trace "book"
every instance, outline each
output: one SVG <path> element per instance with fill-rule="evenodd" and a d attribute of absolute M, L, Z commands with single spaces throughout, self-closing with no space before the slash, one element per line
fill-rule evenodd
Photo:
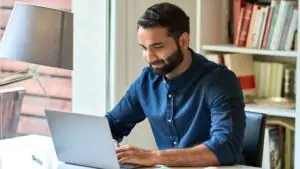
<path fill-rule="evenodd" d="M 251 19 L 252 12 L 253 6 L 252 4 L 248 3 L 247 2 L 245 9 L 242 20 L 242 26 L 240 31 L 240 35 L 239 39 L 238 46 L 246 46 L 247 37 L 250 23 Z"/>
<path fill-rule="evenodd" d="M 252 48 L 252 34 L 256 20 L 257 10 L 258 12 L 259 7 L 256 3 L 255 5 L 254 3 L 252 11 L 251 19 L 248 31 L 247 39 L 245 47 L 246 46 L 248 48 Z"/>
<path fill-rule="evenodd" d="M 271 5 L 272 6 L 274 6 L 272 17 L 271 23 L 268 35 L 267 43 L 267 47 L 265 48 L 270 49 L 271 42 L 273 37 L 274 30 L 278 15 L 279 7 L 280 5 L 278 1 L 274 0 L 272 0 Z"/>
<path fill-rule="evenodd" d="M 291 22 L 288 29 L 286 37 L 286 41 L 283 48 L 285 50 L 290 50 L 292 49 L 292 45 L 295 33 L 297 29 L 298 17 L 298 10 L 294 9 L 293 12 Z"/>
<path fill-rule="evenodd" d="M 269 11 L 269 6 L 266 6 L 262 8 L 262 14 L 261 18 L 262 17 L 260 25 L 258 40 L 257 48 L 260 49 L 261 49 L 263 41 L 263 37 L 265 33 L 265 29 L 268 15 Z"/>
<path fill-rule="evenodd" d="M 246 0 L 234 0 L 233 3 L 233 28 L 234 36 L 233 38 L 235 41 L 237 34 L 238 31 L 237 30 L 239 22 L 240 16 L 241 8 L 245 6 Z"/>
<path fill-rule="evenodd" d="M 239 46 L 239 40 L 241 35 L 241 31 L 243 23 L 243 18 L 245 10 L 244 6 L 242 9 L 241 7 L 240 16 L 239 14 L 239 19 L 237 28 L 236 32 L 237 30 L 235 40 L 234 42 L 235 46 Z"/>
<path fill-rule="evenodd" d="M 263 37 L 263 39 L 261 48 L 263 49 L 267 49 L 267 45 L 268 37 L 270 31 L 271 23 L 273 15 L 273 12 L 275 7 L 273 6 L 272 5 L 269 9 L 268 15 L 267 18 L 266 25 Z"/>
<path fill-rule="evenodd" d="M 289 9 L 289 6 L 293 5 L 296 2 L 294 1 L 290 1 L 282 0 L 281 2 L 280 0 L 280 5 L 278 13 L 278 16 L 275 25 L 274 30 L 271 41 L 270 48 L 272 50 L 278 50 L 279 48 L 280 42 L 282 35 L 284 27 L 285 22 L 287 18 L 287 14 Z"/>
<path fill-rule="evenodd" d="M 291 21 L 293 16 L 294 6 L 290 5 L 289 4 L 288 9 L 287 15 L 284 25 L 282 32 L 282 35 L 280 41 L 279 48 L 280 50 L 284 50 L 284 47 L 286 43 L 288 31 L 290 27 Z"/>

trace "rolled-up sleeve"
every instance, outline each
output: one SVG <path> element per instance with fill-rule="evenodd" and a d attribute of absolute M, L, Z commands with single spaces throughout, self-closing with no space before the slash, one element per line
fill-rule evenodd
<path fill-rule="evenodd" d="M 140 79 L 137 79 L 129 88 L 126 93 L 119 102 L 111 111 L 106 114 L 112 134 L 113 138 L 119 142 L 123 139 L 123 137 L 128 135 L 136 124 L 141 121 L 145 119 L 145 115 L 140 104 L 138 97 L 137 89 L 140 85 Z"/>
<path fill-rule="evenodd" d="M 243 95 L 240 87 L 239 82 L 233 72 L 228 70 L 226 71 L 221 71 L 217 77 L 209 86 L 207 90 L 207 97 L 208 103 L 210 107 L 211 116 L 211 120 L 210 139 L 203 143 L 215 154 L 219 161 L 221 165 L 229 165 L 238 163 L 240 159 L 242 151 L 244 134 L 245 126 L 246 125 L 245 118 L 245 113 L 244 109 L 245 105 L 243 99 Z"/>

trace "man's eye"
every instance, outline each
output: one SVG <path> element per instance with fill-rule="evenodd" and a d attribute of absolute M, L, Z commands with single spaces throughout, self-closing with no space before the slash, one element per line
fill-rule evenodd
<path fill-rule="evenodd" d="M 146 47 L 142 46 L 140 46 L 143 50 L 147 50 Z"/>
<path fill-rule="evenodd" d="M 165 46 L 162 45 L 157 45 L 153 46 L 153 48 L 161 48 Z"/>

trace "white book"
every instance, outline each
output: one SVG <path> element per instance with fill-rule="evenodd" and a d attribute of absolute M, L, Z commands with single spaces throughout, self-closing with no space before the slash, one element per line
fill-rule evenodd
<path fill-rule="evenodd" d="M 283 75 L 284 71 L 284 65 L 281 63 L 279 63 L 277 73 L 276 72 L 277 76 L 276 76 L 277 78 L 275 84 L 276 84 L 276 88 L 275 97 L 281 97 L 281 91 L 283 83 L 283 77 L 284 73 Z"/>
<path fill-rule="evenodd" d="M 265 6 L 267 7 L 263 7 L 262 10 L 262 15 L 261 28 L 259 32 L 260 32 L 259 35 L 258 43 L 258 47 L 256 48 L 261 49 L 262 45 L 263 38 L 265 31 L 266 24 L 269 10 L 269 6 Z"/>
<path fill-rule="evenodd" d="M 276 95 L 276 85 L 277 75 L 276 73 L 279 66 L 278 67 L 279 63 L 277 63 L 273 62 L 271 66 L 271 71 L 272 69 L 271 76 L 271 80 L 270 93 L 270 97 L 275 97 Z"/>
<path fill-rule="evenodd" d="M 285 47 L 288 32 L 291 22 L 293 14 L 294 8 L 293 6 L 289 6 L 287 15 L 283 29 L 281 39 L 279 44 L 279 48 L 280 50 L 284 50 L 284 45 Z"/>
<path fill-rule="evenodd" d="M 266 91 L 265 93 L 266 89 L 265 87 L 266 81 L 266 71 L 267 65 L 266 67 L 267 63 L 265 62 L 260 62 L 259 75 L 260 73 L 259 78 L 260 76 L 259 81 L 259 86 L 258 97 L 263 97 L 267 96 L 265 95 Z"/>
<path fill-rule="evenodd" d="M 292 44 L 294 37 L 295 31 L 297 30 L 298 16 L 298 10 L 294 9 L 293 12 L 292 20 L 291 21 L 287 35 L 286 40 L 285 47 L 284 45 L 284 50 L 289 51 L 287 50 L 291 50 L 292 46 Z"/>
<path fill-rule="evenodd" d="M 273 50 L 278 50 L 279 48 L 280 41 L 281 39 L 282 33 L 284 26 L 288 11 L 289 5 L 290 5 L 295 1 L 290 1 L 282 0 L 280 3 L 280 5 L 277 18 L 274 29 L 273 35 L 271 40 L 270 49 Z"/>
<path fill-rule="evenodd" d="M 258 48 L 259 34 L 261 26 L 262 18 L 262 8 L 260 8 L 257 12 L 255 20 L 256 21 L 254 27 L 254 28 L 252 32 L 252 48 Z"/>
<path fill-rule="evenodd" d="M 260 87 L 262 86 L 259 86 L 260 72 L 259 74 L 260 68 L 260 62 L 256 61 L 254 63 L 254 69 L 255 81 L 256 95 L 258 97 L 259 97 L 258 93 L 259 95 L 258 91 L 260 91 Z"/>
<path fill-rule="evenodd" d="M 271 70 L 272 66 L 272 63 L 270 62 L 266 62 L 265 65 L 265 76 L 266 80 L 265 78 L 264 91 L 264 96 L 269 97 L 271 96 L 270 87 L 271 89 L 271 75 L 272 71 L 271 73 L 272 69 Z"/>

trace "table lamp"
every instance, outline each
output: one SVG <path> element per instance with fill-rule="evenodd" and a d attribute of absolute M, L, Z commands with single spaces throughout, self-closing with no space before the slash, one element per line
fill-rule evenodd
<path fill-rule="evenodd" d="M 71 12 L 24 3 L 16 2 L 0 43 L 0 57 L 19 61 L 28 62 L 34 64 L 31 68 L 30 73 L 31 74 L 36 77 L 38 73 L 36 64 L 41 65 L 72 70 L 73 68 L 73 15 Z M 12 80 L 9 76 L 5 75 L 5 79 L 1 77 L 1 84 L 10 83 L 31 77 L 25 74 L 19 77 L 11 74 Z M 37 78 L 37 80 L 46 95 L 46 92 Z"/>
<path fill-rule="evenodd" d="M 3 37 L 0 43 L 0 58 L 5 58 L 18 61 L 27 62 L 36 65 L 41 65 L 65 69 L 73 70 L 73 14 L 67 11 L 49 8 L 41 6 L 17 2 L 14 6 L 12 13 L 5 29 Z M 10 83 L 24 79 L 24 76 L 10 79 L 8 75 L 0 76 L 0 80 L 5 79 L 6 82 Z M 29 72 L 34 75 L 29 78 L 34 77 L 38 74 L 37 67 L 35 67 Z M 38 78 L 36 78 L 44 93 L 47 94 Z M 1 113 L 1 119 L 6 117 L 2 117 L 2 111 Z"/>

